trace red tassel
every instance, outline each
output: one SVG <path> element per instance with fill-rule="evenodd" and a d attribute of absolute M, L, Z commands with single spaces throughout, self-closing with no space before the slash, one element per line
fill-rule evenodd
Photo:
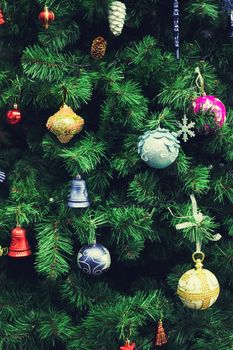
<path fill-rule="evenodd" d="M 4 15 L 2 10 L 0 10 L 0 25 L 2 25 L 6 22 L 5 21 Z"/>
<path fill-rule="evenodd" d="M 130 344 L 130 341 L 127 340 L 125 343 L 125 345 L 120 347 L 120 350 L 135 350 L 136 346 L 136 344 L 134 343 Z"/>
<path fill-rule="evenodd" d="M 167 343 L 167 340 L 165 332 L 162 321 L 161 320 L 158 322 L 158 326 L 156 338 L 156 344 L 154 345 L 158 346 L 161 346 Z"/>

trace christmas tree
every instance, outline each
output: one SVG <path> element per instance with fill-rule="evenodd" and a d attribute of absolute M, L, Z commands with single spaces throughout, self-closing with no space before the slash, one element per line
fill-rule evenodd
<path fill-rule="evenodd" d="M 50 1 L 3 0 L 0 5 L 1 118 L 0 125 L 0 204 L 1 244 L 0 273 L 1 286 L 0 301 L 0 349 L 9 350 L 67 350 L 154 349 L 162 345 L 164 349 L 181 350 L 233 350 L 232 326 L 233 252 L 233 147 L 232 124 L 233 120 L 232 67 L 233 50 L 230 17 L 233 6 L 232 1 L 194 0 L 131 0 L 58 0 Z"/>

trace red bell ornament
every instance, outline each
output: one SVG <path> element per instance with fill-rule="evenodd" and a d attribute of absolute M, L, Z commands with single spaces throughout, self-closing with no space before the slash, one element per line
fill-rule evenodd
<path fill-rule="evenodd" d="M 6 23 L 3 11 L 0 9 L 0 25 L 2 25 Z"/>
<path fill-rule="evenodd" d="M 39 15 L 39 19 L 45 29 L 48 29 L 49 25 L 54 21 L 55 17 L 54 13 L 50 10 L 49 10 L 47 6 L 45 6 L 43 11 L 41 11 Z"/>
<path fill-rule="evenodd" d="M 10 244 L 8 256 L 16 258 L 26 257 L 31 255 L 32 253 L 31 248 L 26 237 L 26 230 L 22 228 L 19 226 L 18 226 L 12 230 L 11 233 L 11 242 Z"/>
<path fill-rule="evenodd" d="M 8 111 L 7 114 L 7 122 L 12 125 L 14 125 L 20 122 L 20 121 L 22 117 L 21 112 L 18 108 L 17 104 L 14 104 L 13 109 Z"/>
<path fill-rule="evenodd" d="M 136 344 L 134 343 L 130 343 L 130 342 L 128 339 L 125 343 L 125 345 L 120 347 L 120 350 L 135 350 L 136 346 Z"/>

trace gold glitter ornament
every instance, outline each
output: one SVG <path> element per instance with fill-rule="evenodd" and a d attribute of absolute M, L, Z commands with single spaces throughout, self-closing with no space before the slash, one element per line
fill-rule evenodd
<path fill-rule="evenodd" d="M 214 274 L 208 270 L 202 268 L 203 264 L 202 263 L 205 257 L 204 253 L 200 252 L 195 252 L 192 257 L 195 264 L 195 269 L 192 269 L 183 274 L 179 281 L 178 286 L 177 293 L 184 305 L 189 308 L 194 309 L 203 310 L 208 308 L 214 304 L 218 297 L 220 292 L 220 289 L 218 281 Z M 197 255 L 202 257 L 200 258 L 196 258 Z"/>
<path fill-rule="evenodd" d="M 58 140 L 62 143 L 68 143 L 73 137 L 75 135 L 81 131 L 84 125 L 84 119 L 79 116 L 74 112 L 72 108 L 65 104 L 59 108 L 61 109 L 49 118 L 46 125 L 48 129 L 49 130 L 54 134 L 57 136 Z"/>

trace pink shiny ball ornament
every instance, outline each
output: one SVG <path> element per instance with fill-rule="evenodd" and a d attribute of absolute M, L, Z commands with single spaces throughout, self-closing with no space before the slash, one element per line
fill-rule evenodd
<path fill-rule="evenodd" d="M 227 114 L 226 109 L 224 105 L 219 99 L 214 96 L 207 96 L 203 95 L 195 99 L 192 104 L 193 106 L 194 113 L 196 114 L 200 112 L 207 112 L 211 113 L 214 117 L 215 123 L 218 127 L 222 127 L 226 120 L 226 116 Z"/>

